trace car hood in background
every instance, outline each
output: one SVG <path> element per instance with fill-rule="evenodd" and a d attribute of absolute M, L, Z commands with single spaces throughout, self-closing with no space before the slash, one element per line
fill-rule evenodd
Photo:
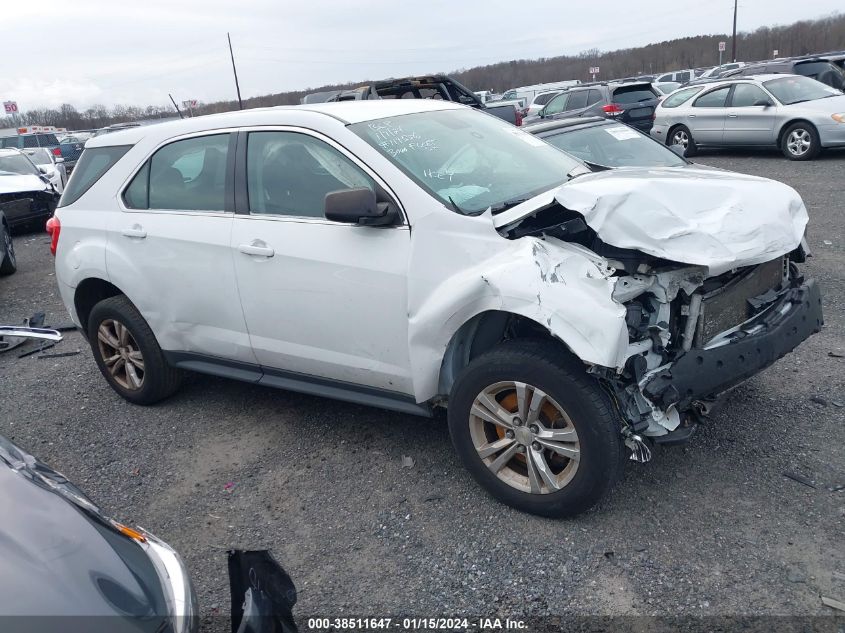
<path fill-rule="evenodd" d="M 36 175 L 14 174 L 0 174 L 0 194 L 39 191 L 46 189 L 48 185 L 40 178 Z"/>
<path fill-rule="evenodd" d="M 576 177 L 557 189 L 542 194 L 493 217 L 494 225 L 500 229 L 509 229 L 536 212 L 556 202 L 565 208 L 583 215 L 587 223 L 604 242 L 619 248 L 634 249 L 659 258 L 706 267 L 711 277 L 738 267 L 765 262 L 794 250 L 802 239 L 808 219 L 806 208 L 799 194 L 789 186 L 772 180 L 730 172 L 681 168 L 618 169 Z"/>

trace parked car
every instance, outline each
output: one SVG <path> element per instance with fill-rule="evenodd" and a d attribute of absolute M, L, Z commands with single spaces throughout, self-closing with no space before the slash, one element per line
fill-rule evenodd
<path fill-rule="evenodd" d="M 62 193 L 67 180 L 67 173 L 64 163 L 64 159 L 60 156 L 56 156 L 51 152 L 44 148 L 22 149 L 22 153 L 26 155 L 35 165 L 42 174 L 44 174 L 57 193 Z"/>
<path fill-rule="evenodd" d="M 11 233 L 11 227 L 3 211 L 0 211 L 0 276 L 6 276 L 14 273 L 17 269 L 17 264 L 15 251 Z"/>
<path fill-rule="evenodd" d="M 670 94 L 682 86 L 677 82 L 666 82 L 664 83 L 653 83 L 652 85 L 658 92 L 662 96 L 666 96 Z"/>
<path fill-rule="evenodd" d="M 703 86 L 696 86 L 679 90 L 661 103 L 656 110 L 652 136 L 670 145 L 679 144 L 686 147 L 688 156 L 704 147 L 778 147 L 790 160 L 812 160 L 822 149 L 845 146 L 845 94 L 815 80 L 803 76 L 771 74 L 745 78 L 719 81 Z"/>
<path fill-rule="evenodd" d="M 51 216 L 56 206 L 59 196 L 47 179 L 26 155 L 16 149 L 0 149 L 0 209 L 3 213 L 8 224 L 11 228 L 37 220 L 42 220 Z"/>
<path fill-rule="evenodd" d="M 584 85 L 570 89 L 551 99 L 535 118 L 526 117 L 524 125 L 536 124 L 542 121 L 585 116 L 604 116 L 648 132 L 651 128 L 654 109 L 662 95 L 648 82 L 636 82 L 620 83 L 610 82 Z"/>
<path fill-rule="evenodd" d="M 658 83 L 675 82 L 682 84 L 694 79 L 698 76 L 696 69 L 685 69 L 666 73 L 657 76 L 654 81 Z"/>
<path fill-rule="evenodd" d="M 795 190 L 775 181 L 714 170 L 687 177 L 670 167 L 593 172 L 581 161 L 494 117 L 448 101 L 399 99 L 236 111 L 120 132 L 90 140 L 49 227 L 59 292 L 72 318 L 89 340 L 96 363 L 111 388 L 131 403 L 152 404 L 177 392 L 185 369 L 426 416 L 446 406 L 454 446 L 468 470 L 494 497 L 523 510 L 557 517 L 582 512 L 603 496 L 620 474 L 627 454 L 647 462 L 652 442 L 683 442 L 712 398 L 777 360 L 822 326 L 820 291 L 788 262 L 800 262 L 807 212 Z"/>
<path fill-rule="evenodd" d="M 88 630 L 189 632 L 197 629 L 196 602 L 187 571 L 179 555 L 167 544 L 141 528 L 130 528 L 109 517 L 64 476 L 0 435 L 0 499 L 4 508 L 10 509 L 0 520 L 4 537 L 0 541 L 3 564 L 0 568 L 0 590 L 5 598 L 0 603 L 0 616 L 7 621 L 29 617 L 29 631 L 55 630 L 56 617 L 89 618 Z"/>
<path fill-rule="evenodd" d="M 84 149 L 85 140 L 91 136 L 82 139 L 78 136 L 69 135 L 60 139 L 59 147 L 65 164 L 72 169 Z"/>
<path fill-rule="evenodd" d="M 550 100 L 561 93 L 561 91 L 558 90 L 554 91 L 538 93 L 529 103 L 526 112 L 525 116 L 530 116 L 537 115 Z"/>
<path fill-rule="evenodd" d="M 92 138 L 118 131 L 126 129 L 136 128 L 141 126 L 141 124 L 136 122 L 127 122 L 125 123 L 118 123 L 107 126 L 94 131 Z"/>
<path fill-rule="evenodd" d="M 176 550 L 143 528 L 127 526 L 111 518 L 67 478 L 0 435 L 0 503 L 7 510 L 0 519 L 0 554 L 4 563 L 0 567 L 0 617 L 7 625 L 4 630 L 49 633 L 59 630 L 78 630 L 90 633 L 192 633 L 198 629 L 199 609 L 187 568 Z M 227 559 L 233 608 L 231 630 L 241 633 L 296 633 L 292 610 L 296 600 L 296 590 L 290 578 L 267 551 L 231 551 Z M 36 336 L 40 333 L 29 328 L 0 328 L 0 334 L 12 333 L 16 336 Z"/>
<path fill-rule="evenodd" d="M 845 87 L 845 70 L 828 59 L 816 57 L 812 58 L 788 59 L 781 59 L 746 65 L 739 69 L 723 74 L 722 79 L 768 74 L 793 74 L 811 78 L 828 85 L 840 91 Z"/>
<path fill-rule="evenodd" d="M 301 103 L 334 102 L 387 99 L 429 99 L 451 101 L 484 110 L 517 126 L 521 126 L 523 122 L 522 111 L 525 103 L 515 100 L 499 100 L 486 103 L 462 84 L 447 75 L 428 75 L 379 81 L 352 89 L 330 93 L 316 93 L 304 96 Z"/>
<path fill-rule="evenodd" d="M 692 165 L 682 157 L 682 152 L 674 151 L 651 137 L 631 127 L 599 117 L 585 117 L 576 119 L 567 119 L 549 122 L 527 127 L 526 130 L 554 146 L 583 161 L 593 170 L 629 167 L 687 167 Z"/>
<path fill-rule="evenodd" d="M 745 67 L 745 62 L 729 62 L 706 70 L 698 75 L 697 78 L 702 79 L 718 78 L 728 72 Z"/>
<path fill-rule="evenodd" d="M 581 80 L 565 80 L 557 82 L 549 82 L 531 85 L 510 89 L 504 92 L 502 96 L 502 100 L 520 100 L 525 108 L 538 94 L 554 91 L 559 92 L 581 84 Z"/>

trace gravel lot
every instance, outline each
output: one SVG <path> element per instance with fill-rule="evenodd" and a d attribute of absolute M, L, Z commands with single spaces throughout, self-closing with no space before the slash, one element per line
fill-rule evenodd
<path fill-rule="evenodd" d="M 804 269 L 819 280 L 825 295 L 826 328 L 785 359 L 731 393 L 723 410 L 684 447 L 660 450 L 650 465 L 629 464 L 625 479 L 598 508 L 574 520 L 554 521 L 521 514 L 490 500 L 462 469 L 452 450 L 445 423 L 202 376 L 193 376 L 179 394 L 158 406 L 143 409 L 124 402 L 104 382 L 81 335 L 71 332 L 53 352 L 81 350 L 82 354 L 54 359 L 0 355 L 0 431 L 71 478 L 116 519 L 148 528 L 177 548 L 188 562 L 205 618 L 228 611 L 227 548 L 270 548 L 298 584 L 300 625 L 307 615 L 448 615 L 491 616 L 659 614 L 664 615 L 821 615 L 834 613 L 820 602 L 820 594 L 845 600 L 845 582 L 831 573 L 845 573 L 845 489 L 845 410 L 845 237 L 842 200 L 845 154 L 829 154 L 812 163 L 790 163 L 776 153 L 732 153 L 699 157 L 701 163 L 786 181 L 803 195 L 812 218 L 808 234 L 815 256 Z M 46 234 L 24 233 L 15 238 L 20 272 L 0 281 L 0 323 L 17 323 L 37 309 L 46 311 L 51 326 L 69 321 L 57 293 Z M 815 483 L 813 488 L 784 477 L 783 472 L 797 472 Z M 402 468 L 403 454 L 415 459 L 413 468 Z"/>

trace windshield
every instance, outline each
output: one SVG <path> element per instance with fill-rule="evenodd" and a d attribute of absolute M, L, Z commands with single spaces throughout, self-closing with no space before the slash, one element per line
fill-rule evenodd
<path fill-rule="evenodd" d="M 37 150 L 25 150 L 25 154 L 29 157 L 31 161 L 37 165 L 49 165 L 53 164 L 47 151 L 43 149 L 39 149 Z"/>
<path fill-rule="evenodd" d="M 547 142 L 588 163 L 605 167 L 678 167 L 686 165 L 686 161 L 662 144 L 625 125 L 614 124 L 602 125 L 567 131 L 555 135 L 544 137 Z"/>
<path fill-rule="evenodd" d="M 0 175 L 13 175 L 17 174 L 24 175 L 39 175 L 39 171 L 35 167 L 23 154 L 14 154 L 0 157 Z"/>
<path fill-rule="evenodd" d="M 843 94 L 837 90 L 808 77 L 798 76 L 789 76 L 767 81 L 763 84 L 782 104 L 786 105 L 815 100 Z"/>
<path fill-rule="evenodd" d="M 408 114 L 350 125 L 350 128 L 441 202 L 461 213 L 473 214 L 485 211 L 488 207 L 497 212 L 564 183 L 573 169 L 583 165 L 535 137 L 493 116 L 467 109 Z"/>

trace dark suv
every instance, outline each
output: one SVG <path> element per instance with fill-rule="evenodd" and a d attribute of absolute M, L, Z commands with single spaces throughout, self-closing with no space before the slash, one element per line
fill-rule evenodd
<path fill-rule="evenodd" d="M 648 133 L 652 126 L 652 117 L 660 96 L 650 82 L 640 82 L 586 84 L 567 90 L 549 101 L 536 117 L 525 118 L 524 125 L 547 120 L 553 120 L 586 116 L 603 116 L 624 123 Z"/>
<path fill-rule="evenodd" d="M 806 76 L 826 84 L 841 91 L 845 85 L 845 70 L 836 64 L 835 60 L 824 57 L 812 57 L 814 58 L 790 59 L 780 59 L 748 65 L 725 74 L 721 78 L 775 73 L 792 74 Z"/>

